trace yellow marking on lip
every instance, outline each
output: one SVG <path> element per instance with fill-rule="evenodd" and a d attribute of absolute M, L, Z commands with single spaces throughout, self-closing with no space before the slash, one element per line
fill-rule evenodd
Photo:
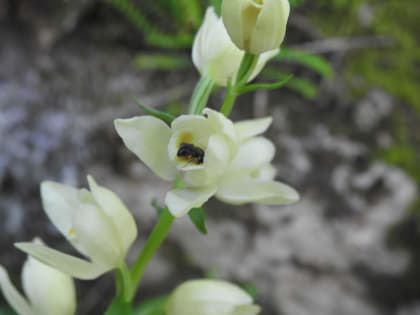
<path fill-rule="evenodd" d="M 186 132 L 182 134 L 181 135 L 179 139 L 179 146 L 182 143 L 192 143 L 193 137 L 192 133 L 190 132 Z"/>
<path fill-rule="evenodd" d="M 69 236 L 71 237 L 75 237 L 76 236 L 76 232 L 74 228 L 72 227 L 71 227 L 68 233 Z"/>

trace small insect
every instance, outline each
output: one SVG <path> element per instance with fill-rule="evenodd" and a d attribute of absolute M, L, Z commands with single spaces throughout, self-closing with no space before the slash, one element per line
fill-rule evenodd
<path fill-rule="evenodd" d="M 179 149 L 176 156 L 184 159 L 189 162 L 192 162 L 198 165 L 203 163 L 204 157 L 204 150 L 192 144 L 186 143 L 181 143 Z"/>

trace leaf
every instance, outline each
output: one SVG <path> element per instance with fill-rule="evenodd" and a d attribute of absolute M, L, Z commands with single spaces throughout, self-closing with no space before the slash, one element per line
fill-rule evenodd
<path fill-rule="evenodd" d="M 256 285 L 255 287 L 255 284 L 249 283 L 247 284 L 243 284 L 242 287 L 254 300 L 257 296 L 258 292 Z"/>
<path fill-rule="evenodd" d="M 312 99 L 316 97 L 318 92 L 318 89 L 316 85 L 310 81 L 305 79 L 292 77 L 285 85 L 290 89 L 295 91 L 301 94 L 308 99 Z M 289 75 L 274 69 L 270 68 L 265 70 L 264 70 L 263 74 L 266 78 L 274 80 L 282 80 L 288 77 Z"/>
<path fill-rule="evenodd" d="M 8 308 L 0 307 L 0 315 L 16 315 L 16 313 L 12 310 Z"/>
<path fill-rule="evenodd" d="M 180 55 L 162 54 L 139 54 L 135 59 L 135 63 L 136 67 L 142 70 L 176 70 L 180 69 L 185 68 L 190 65 L 189 59 L 184 56 Z"/>
<path fill-rule="evenodd" d="M 131 304 L 121 300 L 122 299 L 114 299 L 110 306 L 108 308 L 105 313 L 105 315 L 132 315 L 136 314 L 133 311 Z"/>
<path fill-rule="evenodd" d="M 144 105 L 139 102 L 141 101 L 136 101 L 138 106 L 147 114 L 155 117 L 160 119 L 170 125 L 175 118 L 174 116 L 166 112 L 155 109 Z"/>
<path fill-rule="evenodd" d="M 160 297 L 155 298 L 148 300 L 147 300 L 135 308 L 133 315 L 164 315 L 165 313 L 164 309 L 167 298 L 167 296 L 162 296 Z"/>
<path fill-rule="evenodd" d="M 289 0 L 290 4 L 292 8 L 298 7 L 303 1 L 304 0 Z"/>
<path fill-rule="evenodd" d="M 192 208 L 188 213 L 190 219 L 197 229 L 198 231 L 204 235 L 208 234 L 207 233 L 207 230 L 205 222 L 205 215 L 204 211 L 202 207 L 198 207 L 200 208 Z"/>
<path fill-rule="evenodd" d="M 285 85 L 292 79 L 293 75 L 291 74 L 286 77 L 276 82 L 270 83 L 262 83 L 250 84 L 245 86 L 239 90 L 239 94 L 242 94 L 255 91 L 256 90 L 270 90 L 279 88 Z"/>
<path fill-rule="evenodd" d="M 288 87 L 293 90 L 300 93 L 305 97 L 308 99 L 312 99 L 316 97 L 318 93 L 318 89 L 316 85 L 314 85 L 311 81 L 304 79 L 292 78 L 287 84 Z"/>
<path fill-rule="evenodd" d="M 324 58 L 318 55 L 292 49 L 282 48 L 279 54 L 275 58 L 275 60 L 282 61 L 288 61 L 298 63 L 316 72 L 322 76 L 326 78 L 331 78 L 333 75 L 333 70 L 331 64 Z"/>

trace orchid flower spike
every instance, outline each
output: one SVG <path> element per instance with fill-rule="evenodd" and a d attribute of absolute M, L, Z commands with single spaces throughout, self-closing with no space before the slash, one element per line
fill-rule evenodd
<path fill-rule="evenodd" d="M 229 82 L 233 82 L 236 78 L 244 52 L 234 45 L 227 32 L 221 18 L 217 17 L 213 7 L 209 7 L 206 12 L 204 20 L 194 39 L 192 51 L 192 59 L 195 66 L 202 75 L 211 78 L 217 84 L 221 86 L 226 86 Z M 275 49 L 268 51 L 260 55 L 257 64 L 248 80 L 249 82 L 256 77 L 261 71 L 269 59 L 280 53 L 278 47 Z"/>
<path fill-rule="evenodd" d="M 16 247 L 44 263 L 76 278 L 83 279 L 93 279 L 110 270 L 119 268 L 123 265 L 128 250 L 137 236 L 137 228 L 133 217 L 119 198 L 111 191 L 97 184 L 92 177 L 88 176 L 90 191 L 86 189 L 77 189 L 70 186 L 48 181 L 41 183 L 41 195 L 44 208 L 51 221 L 73 246 L 82 254 L 87 257 L 89 261 L 65 254 L 43 245 L 30 243 L 17 243 Z"/>
<path fill-rule="evenodd" d="M 29 256 L 23 267 L 22 274 L 22 285 L 27 299 L 12 285 L 6 270 L 0 265 L 0 287 L 6 300 L 19 315 L 74 315 L 76 307 L 76 296 L 74 283 L 72 278 L 67 275 L 36 260 Z M 41 240 L 35 240 L 34 243 L 40 244 Z"/>
<path fill-rule="evenodd" d="M 184 215 L 192 208 L 201 206 L 213 195 L 224 202 L 237 205 L 254 202 L 273 205 L 288 204 L 297 201 L 299 197 L 297 192 L 292 188 L 282 183 L 274 181 L 275 170 L 270 163 L 275 153 L 275 147 L 271 141 L 259 135 L 265 131 L 271 123 L 272 119 L 266 118 L 243 121 L 235 124 L 219 112 L 206 108 L 203 115 L 181 115 L 173 121 L 170 127 L 160 120 L 152 116 L 144 116 L 127 119 L 119 119 L 115 121 L 116 130 L 128 148 L 162 179 L 170 181 L 181 178 L 185 188 L 174 188 L 166 194 L 165 202 L 170 212 L 176 217 L 180 217 Z"/>
<path fill-rule="evenodd" d="M 256 315 L 260 312 L 260 307 L 252 303 L 252 298 L 243 290 L 235 285 L 228 282 L 217 280 L 190 280 L 178 286 L 170 296 L 165 308 L 167 315 Z"/>

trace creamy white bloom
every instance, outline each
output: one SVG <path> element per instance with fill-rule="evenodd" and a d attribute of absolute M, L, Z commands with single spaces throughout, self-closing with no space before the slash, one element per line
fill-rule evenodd
<path fill-rule="evenodd" d="M 89 261 L 65 254 L 40 244 L 24 243 L 17 243 L 16 247 L 44 263 L 76 278 L 83 279 L 93 279 L 110 270 L 121 267 L 126 256 L 128 250 L 137 236 L 137 228 L 133 217 L 119 198 L 111 191 L 97 184 L 92 177 L 88 176 L 90 190 L 80 189 L 54 182 L 44 181 L 41 186 L 41 191 L 43 206 L 49 218 L 58 229 L 77 250 L 89 259 Z"/>
<path fill-rule="evenodd" d="M 222 18 L 225 26 L 230 37 L 237 47 L 254 54 L 260 54 L 264 52 L 278 48 L 284 40 L 287 22 L 290 11 L 290 7 L 289 0 L 223 0 L 222 5 Z"/>
<path fill-rule="evenodd" d="M 226 86 L 229 80 L 235 80 L 244 52 L 236 47 L 231 40 L 225 28 L 221 18 L 217 17 L 212 7 L 209 7 L 206 12 L 204 20 L 194 39 L 192 51 L 192 59 L 194 64 L 201 74 L 210 77 L 217 84 L 221 86 Z M 259 58 L 258 62 L 253 72 L 248 81 L 250 81 L 257 76 L 259 72 L 263 69 L 268 60 L 278 54 L 279 49 L 275 49 L 262 54 Z"/>
<path fill-rule="evenodd" d="M 178 286 L 170 296 L 165 308 L 167 315 L 255 315 L 259 313 L 260 307 L 254 304 L 251 297 L 244 291 L 240 288 L 228 282 L 217 280 L 190 280 Z"/>
<path fill-rule="evenodd" d="M 128 148 L 134 153 L 153 171 L 163 179 L 171 181 L 181 177 L 185 187 L 171 190 L 166 194 L 165 201 L 170 212 L 177 217 L 183 216 L 192 208 L 201 206 L 213 195 L 225 202 L 233 204 L 241 204 L 255 202 L 274 205 L 291 203 L 297 201 L 299 197 L 294 189 L 284 184 L 274 181 L 275 172 L 270 163 L 274 156 L 275 150 L 273 143 L 260 135 L 271 125 L 271 118 L 267 118 L 244 121 L 235 124 L 219 112 L 209 109 L 204 109 L 204 115 L 181 115 L 173 121 L 170 127 L 160 120 L 151 116 L 144 116 L 127 119 L 119 119 L 115 121 L 116 130 Z"/>
<path fill-rule="evenodd" d="M 4 296 L 8 302 L 19 315 L 71 315 L 75 314 L 76 306 L 76 296 L 74 283 L 71 277 L 32 258 L 29 256 L 23 267 L 22 274 L 22 283 L 26 298 L 13 286 L 5 269 L 0 265 L 0 286 Z"/>

